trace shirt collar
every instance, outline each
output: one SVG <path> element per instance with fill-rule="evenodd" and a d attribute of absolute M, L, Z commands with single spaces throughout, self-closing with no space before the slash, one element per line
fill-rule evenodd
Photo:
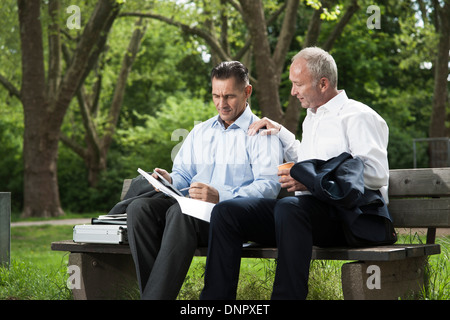
<path fill-rule="evenodd" d="M 248 131 L 248 127 L 252 122 L 252 116 L 253 114 L 248 104 L 246 104 L 246 107 L 244 111 L 235 122 L 234 122 L 227 128 L 230 129 L 237 129 L 239 128 L 246 132 Z M 220 125 L 224 130 L 225 128 L 224 123 L 220 117 L 221 116 L 217 115 L 215 120 L 212 122 L 211 127 L 216 127 L 214 126 Z"/>
<path fill-rule="evenodd" d="M 331 112 L 337 114 L 340 110 L 343 105 L 349 100 L 346 94 L 345 90 L 340 90 L 338 94 L 323 105 L 318 108 L 316 112 L 316 114 Z M 308 113 L 309 113 L 313 115 L 315 114 L 309 109 L 308 108 Z"/>

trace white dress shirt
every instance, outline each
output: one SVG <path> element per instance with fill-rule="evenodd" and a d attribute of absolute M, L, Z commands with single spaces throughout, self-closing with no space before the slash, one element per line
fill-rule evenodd
<path fill-rule="evenodd" d="M 315 114 L 311 109 L 307 109 L 307 114 L 302 126 L 303 131 L 301 143 L 295 139 L 295 135 L 283 127 L 278 134 L 283 145 L 285 160 L 297 162 L 309 159 L 317 159 L 326 160 L 339 155 L 343 152 L 348 152 L 354 157 L 359 157 L 364 163 L 364 180 L 366 188 L 374 190 L 380 190 L 384 198 L 388 203 L 387 190 L 389 175 L 389 169 L 387 155 L 387 150 L 389 131 L 386 122 L 371 108 L 357 101 L 348 98 L 343 89 L 339 94 L 323 105 L 319 107 Z"/>
<path fill-rule="evenodd" d="M 220 201 L 240 197 L 276 198 L 281 187 L 278 181 L 277 170 L 277 165 L 281 163 L 283 158 L 283 150 L 278 136 L 247 136 L 248 126 L 258 119 L 247 105 L 246 111 L 226 129 L 219 115 L 195 126 L 187 136 L 174 160 L 171 176 L 173 185 L 178 189 L 187 187 L 194 182 L 200 182 L 208 184 L 218 190 Z"/>

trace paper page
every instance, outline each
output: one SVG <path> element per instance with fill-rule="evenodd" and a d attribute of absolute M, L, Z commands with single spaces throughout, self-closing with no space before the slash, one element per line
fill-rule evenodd
<path fill-rule="evenodd" d="M 215 204 L 213 203 L 203 201 L 190 198 L 175 196 L 175 197 L 179 204 L 183 213 L 197 218 L 205 221 L 210 222 L 210 218 L 212 210 Z"/>
<path fill-rule="evenodd" d="M 165 193 L 170 196 L 174 197 L 178 202 L 181 208 L 182 213 L 186 214 L 205 221 L 209 222 L 210 220 L 211 212 L 215 204 L 199 200 L 184 197 L 180 197 L 149 174 L 143 170 L 139 168 L 138 171 L 141 174 L 157 189 Z"/>
<path fill-rule="evenodd" d="M 101 215 L 97 218 L 101 220 L 104 219 L 109 219 L 107 220 L 116 219 L 127 219 L 127 214 L 125 213 L 123 214 L 115 214 L 105 215 Z"/>
<path fill-rule="evenodd" d="M 143 170 L 139 168 L 138 169 L 137 171 L 142 175 L 152 184 L 154 188 L 159 190 L 159 191 L 163 192 L 168 195 L 173 197 L 177 196 L 173 191 L 166 187 L 156 179 L 152 176 Z"/>

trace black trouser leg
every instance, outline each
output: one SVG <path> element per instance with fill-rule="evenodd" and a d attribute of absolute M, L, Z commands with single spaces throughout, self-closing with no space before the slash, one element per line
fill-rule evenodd
<path fill-rule="evenodd" d="M 289 197 L 279 200 L 274 208 L 275 226 L 277 237 L 278 259 L 273 291 L 272 295 L 272 299 L 306 299 L 308 291 L 308 282 L 310 263 L 313 245 L 322 246 L 340 245 L 345 244 L 345 239 L 341 225 L 335 218 L 331 207 L 311 196 L 301 196 L 297 197 Z"/>
<path fill-rule="evenodd" d="M 244 198 L 221 202 L 214 207 L 211 217 L 210 226 L 210 234 L 208 251 L 205 274 L 205 285 L 200 297 L 202 299 L 235 299 L 239 275 L 242 245 L 244 241 L 250 240 L 267 245 L 275 245 L 275 239 L 273 213 L 273 208 L 276 202 L 276 199 L 252 199 Z"/>
<path fill-rule="evenodd" d="M 272 299 L 305 299 L 308 291 L 307 287 L 309 274 L 309 269 L 313 245 L 325 246 L 346 244 L 341 225 L 334 217 L 332 208 L 311 196 L 300 197 L 290 197 L 279 200 L 271 199 L 236 199 L 223 202 L 215 206 L 211 218 L 209 244 L 205 275 L 205 285 L 201 295 L 201 299 L 235 299 L 238 282 L 242 242 L 248 240 L 267 245 L 278 245 L 278 258 Z"/>
<path fill-rule="evenodd" d="M 127 208 L 130 248 L 135 262 L 142 299 L 176 299 L 192 260 L 194 252 L 198 245 L 207 245 L 209 223 L 182 214 L 178 203 L 172 198 L 158 199 L 148 198 L 134 200 Z"/>

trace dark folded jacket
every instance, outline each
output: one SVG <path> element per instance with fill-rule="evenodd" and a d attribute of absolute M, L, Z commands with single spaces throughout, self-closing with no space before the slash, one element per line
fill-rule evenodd
<path fill-rule="evenodd" d="M 348 153 L 344 152 L 338 156 L 325 161 L 325 160 L 312 159 L 300 162 L 294 165 L 291 169 L 290 173 L 293 178 L 300 182 L 317 198 L 331 205 L 334 209 L 337 216 L 343 223 L 346 229 L 350 230 L 354 236 L 371 241 L 383 243 L 392 243 L 397 240 L 392 237 L 393 229 L 389 212 L 382 196 L 379 190 L 372 190 L 365 188 L 364 181 L 364 165 L 362 160 L 357 157 L 353 157 Z"/>
<path fill-rule="evenodd" d="M 152 197 L 158 194 L 158 192 L 154 190 L 153 186 L 141 175 L 139 175 L 132 180 L 129 188 L 122 201 L 118 202 L 109 212 L 108 214 L 119 214 L 126 213 L 127 206 L 134 200 L 138 198 L 145 197 Z"/>

